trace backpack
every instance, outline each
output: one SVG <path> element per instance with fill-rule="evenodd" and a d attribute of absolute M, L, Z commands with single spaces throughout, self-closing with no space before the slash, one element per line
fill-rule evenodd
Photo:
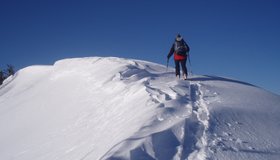
<path fill-rule="evenodd" d="M 188 53 L 190 49 L 189 47 L 184 40 L 180 40 L 182 41 L 175 41 L 174 45 L 174 49 L 175 53 L 178 53 L 176 54 L 186 56 L 187 55 L 187 51 Z"/>

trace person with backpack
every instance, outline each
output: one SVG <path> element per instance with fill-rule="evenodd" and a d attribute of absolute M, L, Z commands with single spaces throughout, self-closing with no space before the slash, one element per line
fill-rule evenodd
<path fill-rule="evenodd" d="M 170 57 L 174 54 L 175 67 L 176 71 L 175 73 L 177 78 L 180 79 L 181 74 L 180 73 L 180 64 L 183 72 L 183 79 L 186 80 L 188 75 L 186 64 L 189 51 L 190 51 L 190 49 L 188 45 L 184 40 L 182 36 L 179 34 L 178 34 L 175 39 L 175 42 L 173 44 L 167 57 L 167 58 L 169 62 Z"/>

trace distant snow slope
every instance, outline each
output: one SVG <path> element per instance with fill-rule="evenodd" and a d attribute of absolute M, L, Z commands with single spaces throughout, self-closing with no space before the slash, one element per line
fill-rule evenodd
<path fill-rule="evenodd" d="M 0 88 L 0 159 L 7 160 L 104 160 L 108 159 L 113 160 L 129 159 L 134 160 L 228 160 L 280 160 L 280 96 L 271 93 L 249 84 L 235 80 L 212 76 L 191 76 L 188 81 L 174 79 L 174 69 L 170 69 L 167 73 L 164 66 L 157 64 L 143 61 L 110 57 L 106 58 L 94 57 L 92 58 L 81 58 L 67 59 L 56 62 L 53 66 L 31 66 L 18 71 L 13 77 L 9 77 Z"/>

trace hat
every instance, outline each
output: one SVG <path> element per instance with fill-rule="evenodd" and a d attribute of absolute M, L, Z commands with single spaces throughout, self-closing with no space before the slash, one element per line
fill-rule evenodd
<path fill-rule="evenodd" d="M 176 37 L 177 42 L 178 41 L 181 41 L 183 38 L 179 33 Z"/>

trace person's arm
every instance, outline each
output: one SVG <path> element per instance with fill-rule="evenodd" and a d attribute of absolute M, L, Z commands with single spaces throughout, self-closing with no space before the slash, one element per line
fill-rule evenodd
<path fill-rule="evenodd" d="M 173 44 L 167 57 L 168 59 L 173 55 L 174 51 L 174 44 Z"/>

